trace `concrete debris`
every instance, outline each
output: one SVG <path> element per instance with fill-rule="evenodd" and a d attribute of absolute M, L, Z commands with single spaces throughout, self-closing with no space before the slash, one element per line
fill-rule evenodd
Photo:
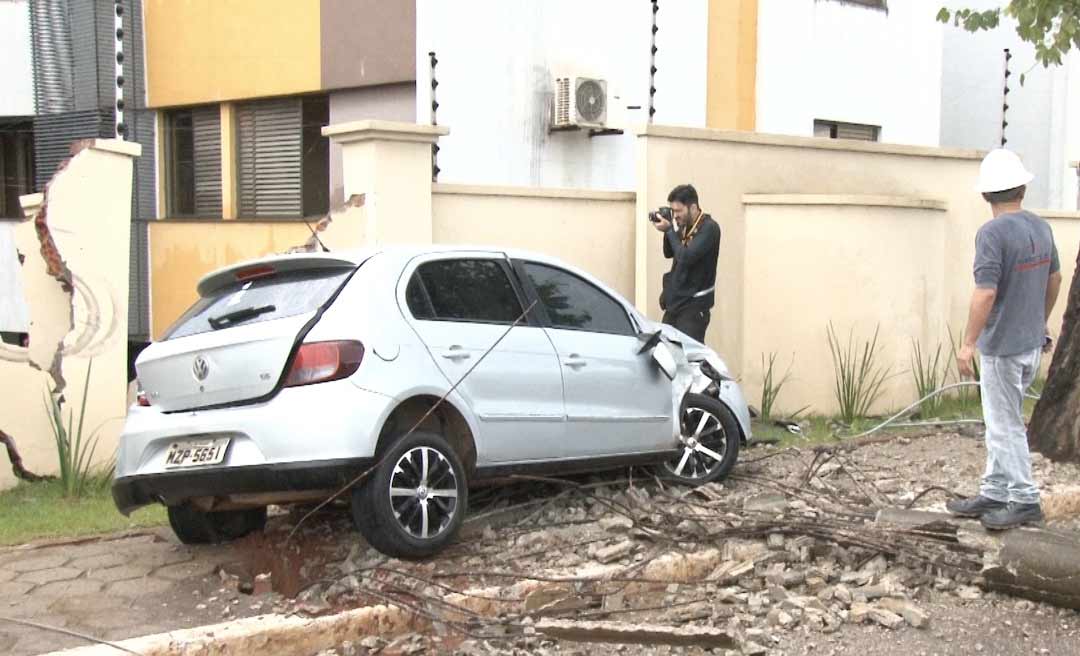
<path fill-rule="evenodd" d="M 829 653 L 844 625 L 862 625 L 859 635 L 897 631 L 887 639 L 909 640 L 920 631 L 944 631 L 946 613 L 929 614 L 944 605 L 980 610 L 998 598 L 988 592 L 987 573 L 996 570 L 983 560 L 987 543 L 968 523 L 896 509 L 879 512 L 852 499 L 869 494 L 862 488 L 883 474 L 902 483 L 895 493 L 891 484 L 879 490 L 894 499 L 907 493 L 908 477 L 895 473 L 893 464 L 840 466 L 849 453 L 810 479 L 824 481 L 819 494 L 806 479 L 810 458 L 765 476 L 754 466 L 725 487 L 706 486 L 707 492 L 648 482 L 621 487 L 598 476 L 576 491 L 536 502 L 536 493 L 484 489 L 476 494 L 475 512 L 501 518 L 472 528 L 469 538 L 437 558 L 415 564 L 383 558 L 353 541 L 343 545 L 326 573 L 314 567 L 304 575 L 303 594 L 288 603 L 285 613 L 325 611 L 359 603 L 384 603 L 393 610 L 387 628 L 374 625 L 364 641 L 349 633 L 355 653 L 594 654 L 600 649 L 633 654 L 649 653 L 648 645 L 692 646 L 748 653 Z M 1049 607 L 1024 601 L 1007 605 L 1012 615 L 1036 615 Z M 612 643 L 643 646 L 588 648 L 572 642 Z M 918 503 L 941 503 L 941 496 L 923 495 Z M 861 471 L 861 484 L 844 471 Z M 1012 531 L 1019 536 L 1040 535 L 1038 531 Z M 384 642 L 364 644 L 378 635 Z"/>
<path fill-rule="evenodd" d="M 743 502 L 743 509 L 750 512 L 783 513 L 788 509 L 789 505 L 788 498 L 781 494 L 769 493 L 750 496 Z"/>
<path fill-rule="evenodd" d="M 636 543 L 631 540 L 625 540 L 616 544 L 596 550 L 595 557 L 600 563 L 607 564 L 619 560 L 633 553 L 636 548 Z"/>
<path fill-rule="evenodd" d="M 884 609 L 902 616 L 909 625 L 915 628 L 927 628 L 930 619 L 928 614 L 914 605 L 911 601 L 905 599 L 895 598 L 886 598 L 879 601 L 879 606 Z"/>
<path fill-rule="evenodd" d="M 694 646 L 715 649 L 731 649 L 737 646 L 737 639 L 727 631 L 712 627 L 684 626 L 680 627 L 651 624 L 635 624 L 612 622 L 599 622 L 559 620 L 543 620 L 535 624 L 536 632 L 556 638 L 584 642 L 623 643 L 647 645 Z"/>

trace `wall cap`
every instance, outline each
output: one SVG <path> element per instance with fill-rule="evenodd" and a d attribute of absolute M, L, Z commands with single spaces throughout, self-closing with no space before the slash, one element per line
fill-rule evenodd
<path fill-rule="evenodd" d="M 489 186 L 435 183 L 432 188 L 432 194 L 453 195 L 525 197 L 562 199 L 613 201 L 634 201 L 636 197 L 636 192 L 618 191 L 607 191 L 586 189 L 533 187 L 519 186 Z"/>
<path fill-rule="evenodd" d="M 1032 209 L 1030 211 L 1045 219 L 1072 220 L 1080 221 L 1080 211 L 1072 210 L 1066 210 Z"/>
<path fill-rule="evenodd" d="M 807 148 L 812 149 L 937 158 L 969 160 L 981 160 L 987 152 L 971 149 L 953 149 L 925 146 L 894 144 L 875 142 L 780 135 L 743 131 L 706 129 L 656 125 L 640 126 L 636 131 L 637 137 L 647 137 L 751 144 L 773 146 Z"/>
<path fill-rule="evenodd" d="M 323 135 L 338 143 L 350 143 L 366 141 L 398 141 L 405 142 L 436 143 L 439 137 L 449 134 L 449 128 L 442 126 L 424 125 L 411 123 L 368 119 L 324 126 L 321 131 Z"/>
<path fill-rule="evenodd" d="M 94 150 L 98 150 L 133 157 L 140 157 L 142 153 L 142 147 L 140 143 L 116 139 L 94 139 L 89 147 Z"/>
<path fill-rule="evenodd" d="M 848 194 L 748 194 L 743 196 L 742 202 L 747 205 L 831 206 L 881 207 L 904 208 L 947 211 L 947 204 L 944 200 L 899 196 Z"/>

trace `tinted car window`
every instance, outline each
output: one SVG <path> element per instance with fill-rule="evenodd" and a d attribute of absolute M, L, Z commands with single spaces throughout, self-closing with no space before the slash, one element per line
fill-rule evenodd
<path fill-rule="evenodd" d="M 410 312 L 414 318 L 422 320 L 434 320 L 436 317 L 426 290 L 421 280 L 419 270 L 412 275 L 406 290 L 406 301 Z"/>
<path fill-rule="evenodd" d="M 523 312 L 514 290 L 501 264 L 493 260 L 440 260 L 421 264 L 405 292 L 410 310 L 416 319 L 425 319 L 493 323 L 513 323 Z"/>
<path fill-rule="evenodd" d="M 173 324 L 162 339 L 168 340 L 216 330 L 298 315 L 313 311 L 321 307 L 341 285 L 353 269 L 334 268 L 285 272 L 244 282 L 237 282 L 219 289 L 200 299 Z"/>
<path fill-rule="evenodd" d="M 576 276 L 560 269 L 533 263 L 524 263 L 524 269 L 547 312 L 554 327 L 615 334 L 634 335 L 633 327 L 623 306 L 595 286 Z"/>

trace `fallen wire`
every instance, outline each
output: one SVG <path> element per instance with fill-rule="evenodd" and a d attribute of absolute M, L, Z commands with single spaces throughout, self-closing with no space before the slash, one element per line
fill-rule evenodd
<path fill-rule="evenodd" d="M 950 497 L 954 497 L 957 495 L 953 491 L 941 486 L 930 486 L 920 492 L 903 506 L 905 510 L 910 509 L 920 500 L 929 493 L 937 491 L 944 492 Z"/>
<path fill-rule="evenodd" d="M 477 360 L 437 402 L 403 435 L 398 439 L 406 439 L 416 431 L 446 400 L 461 384 L 509 334 L 511 330 L 520 324 L 532 310 L 538 301 L 534 300 L 524 311 Z M 291 541 L 295 534 L 307 519 L 348 491 L 361 481 L 370 475 L 383 464 L 387 456 L 384 454 L 377 462 L 350 481 L 328 498 L 319 504 L 300 519 L 290 532 L 286 542 Z"/>
<path fill-rule="evenodd" d="M 139 652 L 134 651 L 116 643 L 97 638 L 89 635 L 63 628 L 21 619 L 4 616 L 0 616 L 0 621 L 25 626 L 81 639 L 91 643 L 107 646 L 123 652 L 140 656 Z"/>

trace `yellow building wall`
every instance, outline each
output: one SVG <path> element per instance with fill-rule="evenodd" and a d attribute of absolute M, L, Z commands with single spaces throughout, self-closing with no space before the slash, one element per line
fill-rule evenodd
<path fill-rule="evenodd" d="M 706 125 L 710 128 L 723 129 L 754 130 L 756 119 L 756 84 L 758 0 L 708 0 L 707 97 Z"/>
<path fill-rule="evenodd" d="M 148 103 L 153 107 L 184 105 L 318 91 L 321 85 L 320 0 L 144 0 L 144 23 L 146 43 Z"/>
<path fill-rule="evenodd" d="M 159 221 L 149 223 L 149 236 L 151 271 L 151 307 L 152 339 L 159 339 L 168 327 L 197 300 L 196 283 L 206 274 L 225 266 L 275 253 L 281 253 L 306 242 L 311 233 L 307 225 L 301 222 L 248 222 L 244 221 L 192 222 Z"/>

